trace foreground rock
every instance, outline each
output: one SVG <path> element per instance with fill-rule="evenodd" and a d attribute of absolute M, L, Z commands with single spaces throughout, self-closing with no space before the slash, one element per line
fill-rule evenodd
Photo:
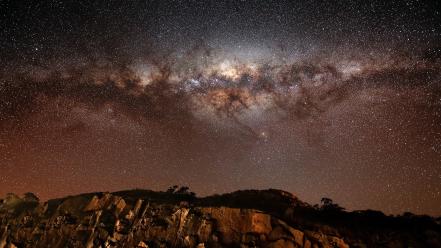
<path fill-rule="evenodd" d="M 219 206 L 211 206 L 206 202 L 189 199 L 190 201 L 180 201 L 182 197 L 175 198 L 164 193 L 162 201 L 148 195 L 141 195 L 138 199 L 132 191 L 125 195 L 121 194 L 100 193 L 93 195 L 83 195 L 50 201 L 44 204 L 33 204 L 13 198 L 14 206 L 5 204 L 1 206 L 0 248 L 13 247 L 171 247 L 270 247 L 274 248 L 291 247 L 325 248 L 368 247 L 371 237 L 366 240 L 358 239 L 356 235 L 345 237 L 340 234 L 338 229 L 331 227 L 318 228 L 313 225 L 306 226 L 295 221 L 295 211 L 302 208 L 297 201 L 286 201 L 285 211 L 281 215 L 248 208 L 239 208 Z M 423 244 L 415 243 L 412 247 L 435 247 L 439 244 L 440 234 L 437 230 L 432 230 L 431 241 Z M 380 240 L 384 247 L 405 247 L 405 242 L 417 240 L 409 237 L 405 240 Z"/>

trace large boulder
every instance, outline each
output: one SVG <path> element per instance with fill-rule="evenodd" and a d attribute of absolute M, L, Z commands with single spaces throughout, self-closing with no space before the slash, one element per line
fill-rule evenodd
<path fill-rule="evenodd" d="M 238 209 L 222 207 L 217 208 L 204 208 L 202 213 L 208 214 L 211 218 L 215 219 L 216 226 L 216 230 L 221 234 L 222 241 L 227 244 L 234 242 L 240 242 L 242 234 L 251 233 L 259 235 L 260 234 L 267 235 L 272 231 L 271 222 L 271 216 L 267 214 L 258 211 L 246 209 Z"/>
<path fill-rule="evenodd" d="M 126 203 L 122 197 L 116 196 L 113 195 L 109 193 L 105 193 L 102 197 L 94 196 L 93 197 L 84 209 L 85 212 L 91 211 L 106 210 L 115 210 L 115 213 L 118 215 L 123 211 L 126 205 Z"/>

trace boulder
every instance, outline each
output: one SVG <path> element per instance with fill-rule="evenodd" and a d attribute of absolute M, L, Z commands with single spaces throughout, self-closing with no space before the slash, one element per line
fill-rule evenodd
<path fill-rule="evenodd" d="M 140 241 L 137 246 L 137 248 L 148 248 L 148 246 L 145 242 L 141 241 Z"/>
<path fill-rule="evenodd" d="M 231 208 L 222 207 L 218 208 L 205 208 L 201 210 L 215 220 L 216 226 L 216 231 L 220 232 L 222 237 L 222 241 L 228 244 L 234 242 L 240 242 L 242 233 L 248 233 L 263 234 L 267 235 L 272 231 L 271 222 L 271 216 L 254 210 L 244 209 L 237 209 Z"/>
<path fill-rule="evenodd" d="M 118 196 L 113 196 L 113 195 L 109 193 L 105 193 L 101 198 L 95 195 L 86 206 L 83 211 L 87 212 L 89 211 L 108 210 L 113 209 L 115 210 L 115 214 L 119 215 L 124 209 L 126 205 L 126 204 L 123 198 Z"/>

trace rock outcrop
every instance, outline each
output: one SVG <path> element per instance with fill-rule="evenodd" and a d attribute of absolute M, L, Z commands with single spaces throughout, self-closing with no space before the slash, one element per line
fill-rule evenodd
<path fill-rule="evenodd" d="M 94 195 L 83 195 L 50 201 L 44 204 L 20 206 L 20 200 L 15 197 L 13 207 L 9 204 L 0 206 L 1 225 L 0 230 L 0 248 L 21 247 L 148 247 L 255 247 L 282 248 L 282 247 L 331 248 L 370 247 L 367 242 L 354 236 L 348 237 L 339 234 L 339 229 L 328 227 L 320 229 L 312 225 L 308 227 L 290 219 L 297 208 L 293 207 L 290 211 L 285 211 L 280 216 L 256 209 L 219 206 L 206 206 L 211 204 L 194 201 L 184 202 L 179 199 L 175 201 L 168 195 L 164 195 L 165 201 L 144 197 L 137 198 L 130 194 L 126 197 L 120 194 L 99 193 Z M 405 247 L 403 242 L 395 241 L 384 243 L 382 247 Z M 440 239 L 438 229 L 431 232 L 432 244 L 437 245 Z M 413 247 L 430 247 L 417 244 Z M 291 216 L 284 218 L 286 212 Z M 293 206 L 292 202 L 288 205 Z"/>

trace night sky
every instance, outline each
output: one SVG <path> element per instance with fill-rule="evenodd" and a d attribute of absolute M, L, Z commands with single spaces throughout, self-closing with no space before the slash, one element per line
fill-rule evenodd
<path fill-rule="evenodd" d="M 243 189 L 277 188 L 285 190 L 312 204 L 327 196 L 348 209 L 375 209 L 394 214 L 409 211 L 420 214 L 441 215 L 441 3 L 422 1 L 142 1 L 3 1 L 0 8 L 0 194 L 32 192 L 45 199 L 87 192 L 144 188 L 163 190 L 175 184 L 188 186 L 200 196 Z"/>

